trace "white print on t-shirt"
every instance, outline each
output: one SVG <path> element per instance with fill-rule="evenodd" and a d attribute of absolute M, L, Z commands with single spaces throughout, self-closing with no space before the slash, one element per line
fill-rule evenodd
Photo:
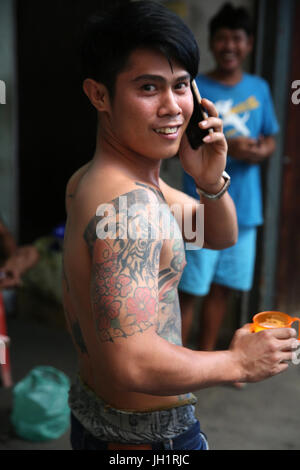
<path fill-rule="evenodd" d="M 253 95 L 245 101 L 234 106 L 233 105 L 233 101 L 232 99 L 216 101 L 215 105 L 217 110 L 223 120 L 224 128 L 229 127 L 233 128 L 230 132 L 231 136 L 237 133 L 240 135 L 248 137 L 250 135 L 250 131 L 246 124 L 250 117 L 250 111 L 259 107 L 259 103 Z M 234 132 L 231 131 L 234 129 Z"/>

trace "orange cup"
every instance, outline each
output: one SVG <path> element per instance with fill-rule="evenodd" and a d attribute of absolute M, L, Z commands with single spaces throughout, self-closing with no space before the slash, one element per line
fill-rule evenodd
<path fill-rule="evenodd" d="M 282 312 L 276 311 L 264 311 L 266 312 L 261 312 L 257 314 L 253 317 L 253 323 L 250 325 L 251 331 L 255 333 L 263 330 L 275 328 L 287 328 L 291 327 L 293 323 L 298 321 L 300 325 L 300 318 L 290 316 Z M 300 326 L 299 331 L 298 338 L 300 341 Z"/>

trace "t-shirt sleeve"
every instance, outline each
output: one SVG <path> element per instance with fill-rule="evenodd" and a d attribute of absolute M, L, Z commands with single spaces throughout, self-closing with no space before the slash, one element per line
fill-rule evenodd
<path fill-rule="evenodd" d="M 269 85 L 266 81 L 263 82 L 264 88 L 264 98 L 263 117 L 264 115 L 262 130 L 262 134 L 265 136 L 273 135 L 279 132 L 279 126 L 276 115 Z"/>

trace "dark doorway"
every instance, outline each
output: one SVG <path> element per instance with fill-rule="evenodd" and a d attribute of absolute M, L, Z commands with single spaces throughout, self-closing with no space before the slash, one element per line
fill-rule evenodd
<path fill-rule="evenodd" d="M 24 243 L 51 232 L 53 227 L 65 221 L 64 196 L 66 183 L 73 172 L 83 164 L 90 160 L 93 154 L 95 142 L 96 115 L 82 91 L 80 72 L 80 40 L 83 26 L 87 17 L 94 12 L 116 2 L 109 0 L 53 0 L 49 2 L 42 2 L 38 0 L 17 0 L 16 5 L 17 19 L 18 81 L 19 103 L 19 134 L 20 240 Z"/>

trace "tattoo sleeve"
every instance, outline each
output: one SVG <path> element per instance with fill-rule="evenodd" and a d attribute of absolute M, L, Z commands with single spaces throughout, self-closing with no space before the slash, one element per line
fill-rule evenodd
<path fill-rule="evenodd" d="M 136 334 L 140 334 L 151 327 L 157 328 L 158 320 L 158 293 L 159 261 L 162 242 L 160 235 L 160 224 L 156 209 L 158 204 L 157 196 L 145 189 L 136 189 L 106 204 L 98 207 L 96 216 L 89 224 L 84 235 L 92 257 L 91 300 L 97 334 L 101 342 L 114 342 L 118 337 L 127 338 Z"/>

